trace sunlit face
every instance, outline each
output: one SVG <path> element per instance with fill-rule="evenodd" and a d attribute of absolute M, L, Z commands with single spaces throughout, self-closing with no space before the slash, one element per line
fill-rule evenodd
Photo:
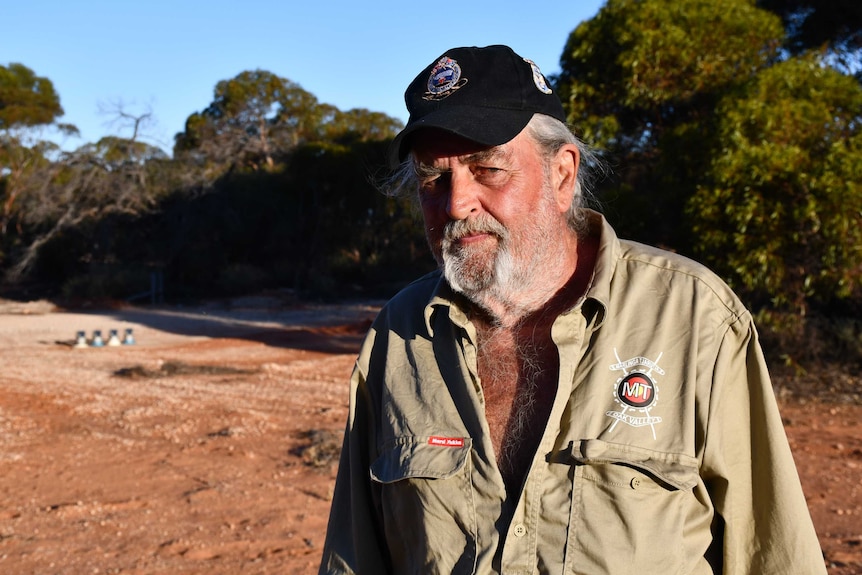
<path fill-rule="evenodd" d="M 419 134 L 413 148 L 421 184 L 419 195 L 430 247 L 452 288 L 478 301 L 488 296 L 505 300 L 541 276 L 556 247 L 554 239 L 566 231 L 566 218 L 554 198 L 541 153 L 525 131 L 507 143 L 493 148 L 483 148 L 470 141 L 447 133 L 429 130 Z"/>

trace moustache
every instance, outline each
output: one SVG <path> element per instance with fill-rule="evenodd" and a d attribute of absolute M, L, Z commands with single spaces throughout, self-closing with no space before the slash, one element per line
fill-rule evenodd
<path fill-rule="evenodd" d="M 475 218 L 460 220 L 454 220 L 446 223 L 443 230 L 443 240 L 445 244 L 450 244 L 468 235 L 485 233 L 496 236 L 499 239 L 504 240 L 508 238 L 508 230 L 497 220 L 489 215 L 485 214 Z"/>

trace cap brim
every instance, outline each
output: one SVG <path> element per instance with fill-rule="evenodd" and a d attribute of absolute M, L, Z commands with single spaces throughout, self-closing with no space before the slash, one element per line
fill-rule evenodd
<path fill-rule="evenodd" d="M 432 128 L 442 130 L 489 147 L 503 144 L 511 140 L 520 133 L 529 122 L 535 112 L 509 109 L 490 109 L 486 107 L 459 106 L 441 110 L 427 114 L 421 118 L 410 122 L 393 140 L 389 149 L 389 161 L 392 168 L 397 168 L 409 153 L 411 136 L 420 130 Z"/>

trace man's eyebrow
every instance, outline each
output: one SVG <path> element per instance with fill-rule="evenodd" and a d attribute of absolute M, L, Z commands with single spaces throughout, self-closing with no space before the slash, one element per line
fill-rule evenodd
<path fill-rule="evenodd" d="M 508 160 L 511 156 L 511 152 L 500 146 L 494 147 L 458 157 L 458 161 L 463 164 L 473 164 L 482 163 L 494 160 Z M 416 173 L 420 178 L 426 178 L 438 176 L 450 171 L 449 168 L 444 168 L 416 160 L 414 166 Z"/>
<path fill-rule="evenodd" d="M 461 156 L 458 156 L 458 161 L 464 164 L 476 164 L 493 160 L 506 160 L 512 155 L 500 145 L 486 150 L 482 150 Z M 416 161 L 416 168 L 420 175 L 436 175 L 448 171 L 448 168 L 439 168 L 436 166 L 419 161 Z"/>
<path fill-rule="evenodd" d="M 416 161 L 414 164 L 414 168 L 416 175 L 420 178 L 429 178 L 439 176 L 449 170 L 447 169 L 424 163 L 420 161 Z"/>
<path fill-rule="evenodd" d="M 492 148 L 491 148 L 463 156 L 458 159 L 463 163 L 482 163 L 490 160 L 507 159 L 512 155 L 501 146 L 497 146 Z"/>

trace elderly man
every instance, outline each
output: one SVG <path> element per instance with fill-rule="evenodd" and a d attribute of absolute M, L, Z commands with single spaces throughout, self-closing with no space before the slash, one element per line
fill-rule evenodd
<path fill-rule="evenodd" d="M 414 282 L 383 307 L 363 346 L 351 380 L 349 417 L 320 573 L 388 573 L 783 574 L 825 573 L 824 564 L 780 420 L 751 316 L 725 284 L 702 266 L 673 254 L 620 239 L 599 214 L 583 207 L 586 148 L 567 130 L 563 109 L 536 65 L 503 46 L 452 49 L 432 62 L 406 89 L 409 122 L 393 143 L 393 162 L 401 165 L 397 181 L 418 194 L 428 240 L 441 269 Z"/>

